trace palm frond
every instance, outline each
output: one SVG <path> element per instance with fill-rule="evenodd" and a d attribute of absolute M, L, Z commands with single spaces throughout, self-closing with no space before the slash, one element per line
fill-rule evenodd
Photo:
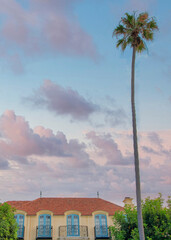
<path fill-rule="evenodd" d="M 146 46 L 144 42 L 144 41 L 141 40 L 139 44 L 136 48 L 137 52 L 141 53 L 142 51 L 147 50 L 146 47 Z"/>
<path fill-rule="evenodd" d="M 118 48 L 121 44 L 122 45 L 124 41 L 124 38 L 120 39 L 117 41 L 116 47 Z"/>
<path fill-rule="evenodd" d="M 127 16 L 127 19 L 129 22 L 130 23 L 133 25 L 134 25 L 134 21 L 135 19 L 134 15 L 131 15 L 127 13 L 124 14 Z"/>
<path fill-rule="evenodd" d="M 140 14 L 139 15 L 137 18 L 137 22 L 142 22 L 142 23 L 148 20 L 149 16 L 147 12 L 144 12 Z"/>
<path fill-rule="evenodd" d="M 152 42 L 153 38 L 153 34 L 154 35 L 152 31 L 148 29 L 143 29 L 142 36 L 143 38 L 147 40 L 151 40 Z"/>
<path fill-rule="evenodd" d="M 124 51 L 126 49 L 127 45 L 128 45 L 126 40 L 124 40 L 121 46 L 122 51 Z"/>
<path fill-rule="evenodd" d="M 126 30 L 122 24 L 120 24 L 114 29 L 113 33 L 113 37 L 115 34 L 116 36 L 121 35 L 126 33 Z"/>
<path fill-rule="evenodd" d="M 153 17 L 152 20 L 150 20 L 147 24 L 147 28 L 150 28 L 152 30 L 159 30 L 158 25 L 157 27 L 157 23 Z"/>
<path fill-rule="evenodd" d="M 125 13 L 125 17 L 121 18 L 121 22 L 122 22 L 125 27 L 126 25 L 126 28 L 133 28 L 134 26 L 134 16 L 127 13 Z"/>
<path fill-rule="evenodd" d="M 122 51 L 124 51 L 126 48 L 128 43 L 127 42 L 126 38 L 121 38 L 123 39 L 119 39 L 117 42 L 116 48 L 117 46 L 117 48 L 121 46 Z"/>
<path fill-rule="evenodd" d="M 130 35 L 130 37 L 129 35 L 127 39 L 128 45 L 132 45 L 133 41 L 133 37 Z"/>
<path fill-rule="evenodd" d="M 121 46 L 122 51 L 124 51 L 127 46 L 129 45 L 132 47 L 136 47 L 137 52 L 142 52 L 143 50 L 147 50 L 146 42 L 144 40 L 148 41 L 152 41 L 153 40 L 154 30 L 158 30 L 157 22 L 156 21 L 154 17 L 150 18 L 147 12 L 142 13 L 137 16 L 135 11 L 133 14 L 125 13 L 124 17 L 121 20 L 118 26 L 114 29 L 113 34 L 113 36 L 117 36 L 115 37 L 120 38 L 117 42 L 117 47 Z"/>

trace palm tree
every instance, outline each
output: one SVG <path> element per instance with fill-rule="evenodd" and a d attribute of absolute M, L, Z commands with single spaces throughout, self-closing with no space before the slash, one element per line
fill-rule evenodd
<path fill-rule="evenodd" d="M 137 204 L 138 220 L 138 224 L 139 234 L 140 240 L 145 240 L 144 233 L 141 204 L 141 198 L 140 177 L 139 166 L 138 143 L 137 138 L 136 115 L 135 107 L 134 92 L 134 84 L 135 66 L 135 62 L 136 52 L 142 53 L 141 52 L 147 49 L 145 41 L 152 41 L 153 39 L 154 30 L 158 30 L 157 24 L 154 18 L 150 18 L 147 12 L 140 13 L 137 17 L 135 11 L 132 15 L 127 13 L 125 15 L 121 20 L 118 26 L 113 30 L 113 36 L 116 36 L 118 39 L 116 47 L 122 46 L 120 48 L 124 51 L 128 45 L 133 48 L 132 57 L 131 80 L 131 96 L 132 118 L 133 136 L 134 158 L 135 169 L 136 187 L 136 196 Z"/>

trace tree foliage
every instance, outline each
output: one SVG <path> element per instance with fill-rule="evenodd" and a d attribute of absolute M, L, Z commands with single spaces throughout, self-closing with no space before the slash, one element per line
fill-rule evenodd
<path fill-rule="evenodd" d="M 170 240 L 171 238 L 171 207 L 170 196 L 168 199 L 168 207 L 163 207 L 163 200 L 161 194 L 160 194 L 158 198 L 154 199 L 146 198 L 145 201 L 142 201 L 142 211 L 144 224 L 145 238 L 147 240 Z M 113 236 L 118 240 L 139 240 L 138 226 L 137 217 L 137 210 L 135 206 L 132 210 L 131 207 L 127 205 L 124 211 L 122 212 L 116 212 L 113 219 L 114 221 L 114 226 L 111 226 L 110 229 Z"/>
<path fill-rule="evenodd" d="M 15 209 L 10 206 L 10 205 L 6 203 L 2 204 L 0 202 L 0 240 L 13 240 L 17 239 L 17 231 L 18 227 L 16 221 L 14 217 L 14 213 Z"/>
<path fill-rule="evenodd" d="M 154 30 L 158 30 L 158 27 L 155 18 L 153 17 L 150 18 L 147 12 L 143 12 L 138 15 L 137 16 L 135 12 L 133 14 L 125 13 L 125 16 L 121 18 L 119 25 L 115 28 L 113 32 L 113 36 L 117 36 L 115 37 L 119 38 L 116 46 L 119 47 L 121 46 L 121 49 L 124 51 L 128 45 L 132 47 L 136 46 L 136 51 L 138 52 L 142 52 L 142 51 L 147 49 L 147 47 L 145 41 L 151 41 L 153 40 Z"/>

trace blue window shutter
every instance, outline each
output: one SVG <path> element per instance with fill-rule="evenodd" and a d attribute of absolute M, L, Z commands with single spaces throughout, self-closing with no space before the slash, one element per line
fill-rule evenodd
<path fill-rule="evenodd" d="M 19 228 L 18 227 L 17 236 L 22 238 L 23 236 L 24 238 L 24 215 L 22 214 L 17 214 L 13 217 L 15 217 L 17 223 Z"/>
<path fill-rule="evenodd" d="M 79 216 L 75 214 L 70 214 L 72 215 L 68 215 L 67 218 L 67 236 L 78 236 L 80 235 L 79 224 Z"/>
<path fill-rule="evenodd" d="M 108 234 L 107 221 L 106 215 L 102 214 L 97 214 L 99 215 L 95 215 L 95 224 L 96 236 L 99 237 L 108 237 Z"/>
<path fill-rule="evenodd" d="M 48 214 L 43 214 L 39 216 L 39 220 L 38 231 L 38 237 L 51 237 L 51 216 Z"/>

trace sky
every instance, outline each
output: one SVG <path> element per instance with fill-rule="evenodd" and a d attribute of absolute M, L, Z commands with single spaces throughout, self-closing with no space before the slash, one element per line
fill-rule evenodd
<path fill-rule="evenodd" d="M 136 55 L 135 89 L 136 93 L 136 105 L 142 198 L 149 196 L 154 199 L 161 192 L 165 200 L 171 193 L 171 65 L 171 50 L 170 46 L 171 38 L 171 0 L 165 0 L 55 0 L 1 0 L 0 15 L 0 141 L 0 201 L 17 200 L 32 200 L 38 198 L 41 190 L 44 197 L 96 197 L 98 192 L 102 198 L 123 206 L 123 201 L 126 196 L 134 198 L 135 205 L 135 181 L 132 134 L 130 91 L 131 63 L 132 49 L 128 48 L 124 53 L 116 47 L 116 39 L 112 37 L 113 30 L 118 24 L 125 12 L 131 13 L 135 11 L 139 13 L 147 11 L 151 17 L 155 17 L 159 27 L 159 31 L 155 33 L 153 42 L 147 43 L 148 51 Z"/>

